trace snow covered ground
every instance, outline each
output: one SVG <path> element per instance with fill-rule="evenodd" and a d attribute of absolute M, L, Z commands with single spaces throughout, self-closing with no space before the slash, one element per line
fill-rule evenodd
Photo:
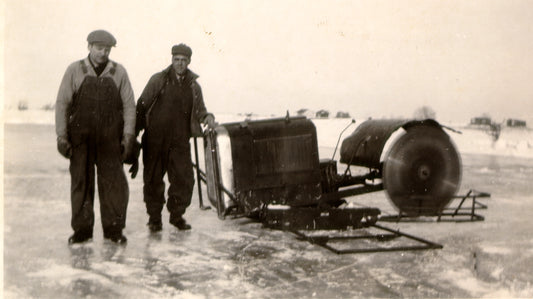
<path fill-rule="evenodd" d="M 142 179 L 130 180 L 130 200 L 125 234 L 128 238 L 127 246 L 117 246 L 103 240 L 98 211 L 93 241 L 83 245 L 67 246 L 67 237 L 71 235 L 68 162 L 56 152 L 53 112 L 33 111 L 11 111 L 5 114 L 4 139 L 4 298 L 69 298 L 80 297 L 103 298 L 331 298 L 374 297 L 398 298 L 409 297 L 524 297 L 533 297 L 533 220 L 530 213 L 533 209 L 533 136 L 530 130 L 505 129 L 496 143 L 485 132 L 461 128 L 462 134 L 449 132 L 461 153 L 463 172 L 461 193 L 474 189 L 491 193 L 491 198 L 482 200 L 489 209 L 477 211 L 486 218 L 483 222 L 452 223 L 387 223 L 383 225 L 425 238 L 443 245 L 443 249 L 437 250 L 346 255 L 337 255 L 310 243 L 297 240 L 293 234 L 262 228 L 261 224 L 244 219 L 219 220 L 213 210 L 203 211 L 199 210 L 196 187 L 192 205 L 185 215 L 194 229 L 182 233 L 165 222 L 162 234 L 151 235 L 145 225 L 147 221 L 142 195 Z M 317 130 L 321 158 L 331 158 L 339 133 L 350 121 L 345 119 L 314 120 Z M 351 203 L 381 208 L 383 214 L 395 213 L 382 191 L 349 198 Z M 217 120 L 222 122 L 242 120 L 239 116 L 217 115 Z M 343 137 L 351 133 L 355 126 L 348 129 Z M 99 203 L 95 200 L 95 211 L 99 210 Z"/>

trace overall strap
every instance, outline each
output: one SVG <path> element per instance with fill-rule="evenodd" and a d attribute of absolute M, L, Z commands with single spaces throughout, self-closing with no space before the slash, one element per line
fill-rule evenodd
<path fill-rule="evenodd" d="M 112 64 L 112 66 L 110 70 L 110 74 L 113 75 L 114 75 L 116 71 L 117 63 L 113 61 Z"/>
<path fill-rule="evenodd" d="M 82 71 L 84 75 L 87 74 L 88 70 L 86 64 L 85 65 L 84 60 L 80 60 L 80 64 Z"/>

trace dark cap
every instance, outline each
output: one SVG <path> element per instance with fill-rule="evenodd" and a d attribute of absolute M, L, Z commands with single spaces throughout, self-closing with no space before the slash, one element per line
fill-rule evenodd
<path fill-rule="evenodd" d="M 171 52 L 172 55 L 182 55 L 187 56 L 190 60 L 192 53 L 192 52 L 191 48 L 186 45 L 182 43 L 181 44 L 173 46 Z"/>
<path fill-rule="evenodd" d="M 88 35 L 87 40 L 89 44 L 98 43 L 100 43 L 110 47 L 116 45 L 116 39 L 108 32 L 104 30 L 95 30 Z"/>

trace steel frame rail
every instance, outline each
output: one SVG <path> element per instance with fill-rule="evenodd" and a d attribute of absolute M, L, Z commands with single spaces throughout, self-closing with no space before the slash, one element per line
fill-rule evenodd
<path fill-rule="evenodd" d="M 389 233 L 384 234 L 375 234 L 352 236 L 338 236 L 333 235 L 323 236 L 311 236 L 304 233 L 300 230 L 288 230 L 290 231 L 304 240 L 322 247 L 337 254 L 348 254 L 371 253 L 385 252 L 404 251 L 412 251 L 436 249 L 443 249 L 442 245 L 434 242 L 395 230 L 376 224 L 372 224 L 369 226 Z M 343 249 L 335 248 L 327 243 L 331 240 L 349 240 L 360 239 L 373 240 L 377 242 L 387 241 L 396 238 L 400 238 L 402 237 L 417 242 L 418 245 L 403 246 L 383 247 L 355 248 Z"/>
<path fill-rule="evenodd" d="M 488 198 L 492 196 L 489 193 L 477 191 L 472 189 L 467 192 L 467 195 L 457 195 L 452 197 L 453 200 L 457 199 L 461 199 L 460 203 L 455 207 L 449 207 L 441 209 L 436 215 L 419 217 L 415 216 L 409 216 L 404 214 L 400 211 L 398 214 L 394 215 L 381 216 L 379 221 L 390 222 L 428 222 L 428 218 L 438 222 L 467 222 L 484 221 L 484 216 L 477 214 L 477 210 L 487 209 L 487 205 L 477 200 L 480 198 Z M 463 206 L 468 199 L 471 199 L 471 204 L 470 208 Z"/>

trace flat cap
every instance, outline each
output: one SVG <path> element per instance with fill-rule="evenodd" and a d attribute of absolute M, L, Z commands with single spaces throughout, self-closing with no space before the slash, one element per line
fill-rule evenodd
<path fill-rule="evenodd" d="M 174 55 L 182 55 L 187 56 L 190 60 L 192 53 L 192 51 L 190 47 L 182 43 L 178 44 L 180 45 L 175 45 L 172 47 L 171 54 Z"/>
<path fill-rule="evenodd" d="M 116 39 L 108 32 L 104 30 L 95 30 L 88 34 L 87 40 L 89 44 L 96 43 L 100 43 L 110 47 L 116 45 Z"/>

